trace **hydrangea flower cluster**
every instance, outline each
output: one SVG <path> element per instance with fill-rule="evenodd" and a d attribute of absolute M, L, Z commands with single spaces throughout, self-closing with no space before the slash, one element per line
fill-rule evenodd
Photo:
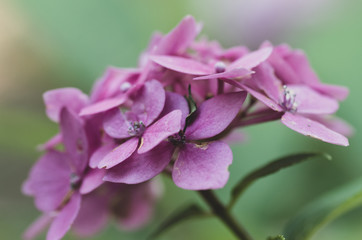
<path fill-rule="evenodd" d="M 279 120 L 290 129 L 305 135 L 333 144 L 347 146 L 349 129 L 343 121 L 331 115 L 337 111 L 339 104 L 348 94 L 348 90 L 344 87 L 321 83 L 311 67 L 304 53 L 299 50 L 293 50 L 287 45 L 273 46 L 267 41 L 257 50 L 251 51 L 242 45 L 224 50 L 218 43 L 203 39 L 194 41 L 202 27 L 191 16 L 187 16 L 167 35 L 155 34 L 145 52 L 141 55 L 138 68 L 128 69 L 110 67 L 95 84 L 89 96 L 74 88 L 65 88 L 48 91 L 44 95 L 47 116 L 61 127 L 59 133 L 40 147 L 44 154 L 33 167 L 23 187 L 23 193 L 34 197 L 36 207 L 44 214 L 25 231 L 24 239 L 31 239 L 49 225 L 47 239 L 61 239 L 71 227 L 78 235 L 87 236 L 94 234 L 106 224 L 108 217 L 112 215 L 123 229 L 129 230 L 142 226 L 150 217 L 154 204 L 160 195 L 160 183 L 153 178 L 162 173 L 169 174 L 178 187 L 190 190 L 202 190 L 222 188 L 229 178 L 228 168 L 234 158 L 228 143 L 234 139 L 234 129 L 273 120 Z"/>

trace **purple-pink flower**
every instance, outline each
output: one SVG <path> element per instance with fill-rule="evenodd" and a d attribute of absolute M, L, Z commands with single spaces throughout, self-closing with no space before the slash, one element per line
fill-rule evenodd
<path fill-rule="evenodd" d="M 93 235 L 105 226 L 111 214 L 123 230 L 131 230 L 143 226 L 150 218 L 155 202 L 159 196 L 154 178 L 163 173 L 172 178 L 176 186 L 190 190 L 203 190 L 223 188 L 227 182 L 233 155 L 228 143 L 233 139 L 231 134 L 238 128 L 277 119 L 294 131 L 334 144 L 348 146 L 348 139 L 342 134 L 349 135 L 352 131 L 347 123 L 333 116 L 339 108 L 339 102 L 348 96 L 348 88 L 321 83 L 301 50 L 293 50 L 287 45 L 274 46 L 267 42 L 253 52 L 243 45 L 224 49 L 216 42 L 211 42 L 206 39 L 195 40 L 202 27 L 191 16 L 187 16 L 168 35 L 155 34 L 146 50 L 141 54 L 138 68 L 130 69 L 109 67 L 101 78 L 95 83 L 89 96 L 75 88 L 65 88 L 48 91 L 44 95 L 46 113 L 50 119 L 60 125 L 60 132 L 39 148 L 45 152 L 31 170 L 28 178 L 23 185 L 23 193 L 34 197 L 35 205 L 42 213 L 41 217 L 32 224 L 24 235 L 24 239 L 32 239 L 49 225 L 47 239 L 61 239 L 70 229 L 82 236 Z"/>
<path fill-rule="evenodd" d="M 246 92 L 236 92 L 234 93 L 222 94 L 206 101 L 194 112 L 192 122 L 182 130 L 168 137 L 168 141 L 161 144 L 153 151 L 143 154 L 135 154 L 123 163 L 111 169 L 106 173 L 105 180 L 107 181 L 125 183 L 138 183 L 140 180 L 145 181 L 145 176 L 152 177 L 160 172 L 173 160 L 172 176 L 176 185 L 185 189 L 197 190 L 221 188 L 226 184 L 229 175 L 228 168 L 232 161 L 232 152 L 228 145 L 221 141 L 211 139 L 222 132 L 227 128 L 237 115 L 246 96 Z M 172 109 L 179 108 L 184 112 L 188 111 L 186 100 L 177 95 L 170 95 L 172 100 L 168 101 L 168 108 Z M 170 158 L 174 155 L 174 159 Z M 139 150 L 142 150 L 142 145 Z"/>
<path fill-rule="evenodd" d="M 337 86 L 327 85 L 321 84 L 306 60 L 305 56 L 303 59 L 299 65 L 289 64 L 273 52 L 271 59 L 256 68 L 256 73 L 249 79 L 240 84 L 240 87 L 248 91 L 254 97 L 275 111 L 280 112 L 284 112 L 281 117 L 282 123 L 293 130 L 308 136 L 327 142 L 340 145 L 347 146 L 348 142 L 347 138 L 332 129 L 325 126 L 319 121 L 315 121 L 313 116 L 323 116 L 333 114 L 339 109 L 338 99 L 344 98 L 347 93 L 345 88 Z M 334 91 L 326 91 L 332 87 Z M 298 56 L 304 56 L 298 51 Z M 272 67 L 277 65 L 277 68 Z"/>
<path fill-rule="evenodd" d="M 66 108 L 61 108 L 59 116 L 62 140 L 66 151 L 61 151 L 53 149 L 48 150 L 32 169 L 28 179 L 24 184 L 23 188 L 23 192 L 34 197 L 36 207 L 46 215 L 54 215 L 51 219 L 51 224 L 47 235 L 47 239 L 60 239 L 68 230 L 76 217 L 80 207 L 81 195 L 88 193 L 102 184 L 102 177 L 104 174 L 104 170 L 92 169 L 87 171 L 88 160 L 91 149 L 91 145 L 88 139 L 91 131 L 84 121 L 71 112 Z"/>

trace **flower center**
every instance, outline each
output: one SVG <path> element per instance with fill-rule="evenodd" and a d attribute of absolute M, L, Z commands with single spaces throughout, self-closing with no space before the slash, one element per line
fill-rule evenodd
<path fill-rule="evenodd" d="M 221 73 L 225 71 L 226 70 L 226 66 L 223 62 L 219 61 L 214 65 L 215 71 L 217 73 Z"/>
<path fill-rule="evenodd" d="M 70 176 L 70 183 L 71 189 L 74 189 L 72 190 L 79 188 L 81 183 L 81 178 L 75 173 L 71 173 Z"/>
<path fill-rule="evenodd" d="M 136 121 L 134 122 L 130 122 L 130 125 L 128 129 L 128 132 L 130 136 L 138 136 L 142 135 L 146 128 L 143 122 L 141 121 Z"/>
<path fill-rule="evenodd" d="M 175 134 L 172 136 L 168 137 L 168 141 L 172 143 L 175 147 L 176 146 L 184 145 L 186 142 L 185 136 L 182 130 L 179 133 Z"/>
<path fill-rule="evenodd" d="M 293 113 L 297 111 L 297 104 L 295 100 L 296 100 L 296 94 L 289 89 L 288 89 L 286 85 L 283 86 L 284 90 L 283 95 L 283 99 L 281 104 L 285 111 L 288 111 Z"/>

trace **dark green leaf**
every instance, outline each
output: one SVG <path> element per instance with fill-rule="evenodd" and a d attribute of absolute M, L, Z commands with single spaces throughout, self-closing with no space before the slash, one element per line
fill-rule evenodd
<path fill-rule="evenodd" d="M 204 210 L 199 206 L 195 204 L 190 204 L 178 210 L 173 213 L 155 230 L 148 238 L 149 239 L 153 239 L 165 231 L 177 224 L 181 222 L 192 218 L 209 216 L 210 214 Z"/>
<path fill-rule="evenodd" d="M 329 193 L 321 197 L 307 206 L 294 218 L 285 226 L 285 235 L 288 239 L 299 240 L 306 240 L 311 238 L 318 230 L 343 214 L 359 206 L 362 206 L 362 179 L 360 179 L 355 182 L 344 186 Z"/>
<path fill-rule="evenodd" d="M 268 237 L 267 240 L 285 240 L 284 236 L 283 235 L 279 235 L 275 237 Z"/>
<path fill-rule="evenodd" d="M 183 131 L 185 132 L 187 126 L 191 124 L 194 118 L 193 119 L 194 114 L 197 109 L 197 106 L 192 96 L 191 89 L 191 85 L 189 85 L 188 88 L 188 96 L 186 96 L 186 99 L 188 103 L 190 111 L 187 117 L 186 118 L 186 122 L 185 127 Z"/>
<path fill-rule="evenodd" d="M 230 210 L 237 200 L 248 187 L 255 181 L 261 178 L 277 172 L 282 169 L 296 164 L 304 161 L 310 159 L 318 157 L 322 157 L 326 159 L 331 160 L 331 156 L 327 154 L 323 153 L 300 153 L 286 156 L 273 161 L 262 167 L 252 172 L 238 182 L 233 188 L 232 193 L 231 200 L 229 204 L 229 208 Z"/>
<path fill-rule="evenodd" d="M 188 94 L 187 98 L 189 106 L 190 112 L 189 116 L 190 115 L 194 112 L 196 111 L 197 107 L 195 102 L 192 96 L 191 87 L 191 85 L 189 85 L 188 88 Z"/>

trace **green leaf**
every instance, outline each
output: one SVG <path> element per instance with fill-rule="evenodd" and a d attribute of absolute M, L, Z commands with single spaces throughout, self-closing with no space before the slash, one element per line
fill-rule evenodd
<path fill-rule="evenodd" d="M 318 157 L 324 158 L 331 161 L 331 156 L 325 153 L 301 153 L 297 154 L 294 154 L 283 157 L 273 161 L 262 167 L 252 172 L 242 179 L 236 184 L 232 190 L 230 202 L 228 206 L 230 210 L 242 194 L 252 183 L 261 178 L 269 175 L 279 171 L 284 168 L 289 167 L 301 162 Z"/>
<path fill-rule="evenodd" d="M 210 216 L 210 213 L 209 213 L 202 209 L 199 205 L 195 204 L 190 204 L 186 206 L 178 210 L 177 210 L 173 213 L 147 238 L 150 239 L 154 239 L 162 233 L 175 225 L 187 220 L 192 219 L 190 218 L 203 217 Z"/>
<path fill-rule="evenodd" d="M 197 107 L 195 102 L 192 96 L 191 89 L 191 85 L 189 85 L 188 88 L 188 94 L 187 98 L 189 105 L 190 110 L 190 114 L 188 115 L 190 115 L 194 112 L 196 111 Z"/>
<path fill-rule="evenodd" d="M 362 179 L 361 179 L 339 188 L 324 195 L 304 208 L 301 212 L 286 225 L 285 230 L 285 235 L 288 239 L 301 240 L 308 240 L 319 230 L 326 225 L 345 213 L 357 207 L 362 206 Z"/>
<path fill-rule="evenodd" d="M 267 240 L 285 240 L 284 236 L 283 235 L 279 235 L 275 237 L 268 237 Z"/>
<path fill-rule="evenodd" d="M 187 117 L 186 118 L 186 122 L 185 127 L 183 131 L 185 131 L 186 127 L 193 121 L 193 117 L 194 113 L 197 109 L 197 105 L 192 96 L 191 89 L 191 85 L 188 85 L 188 96 L 185 97 L 188 103 L 190 111 Z"/>

